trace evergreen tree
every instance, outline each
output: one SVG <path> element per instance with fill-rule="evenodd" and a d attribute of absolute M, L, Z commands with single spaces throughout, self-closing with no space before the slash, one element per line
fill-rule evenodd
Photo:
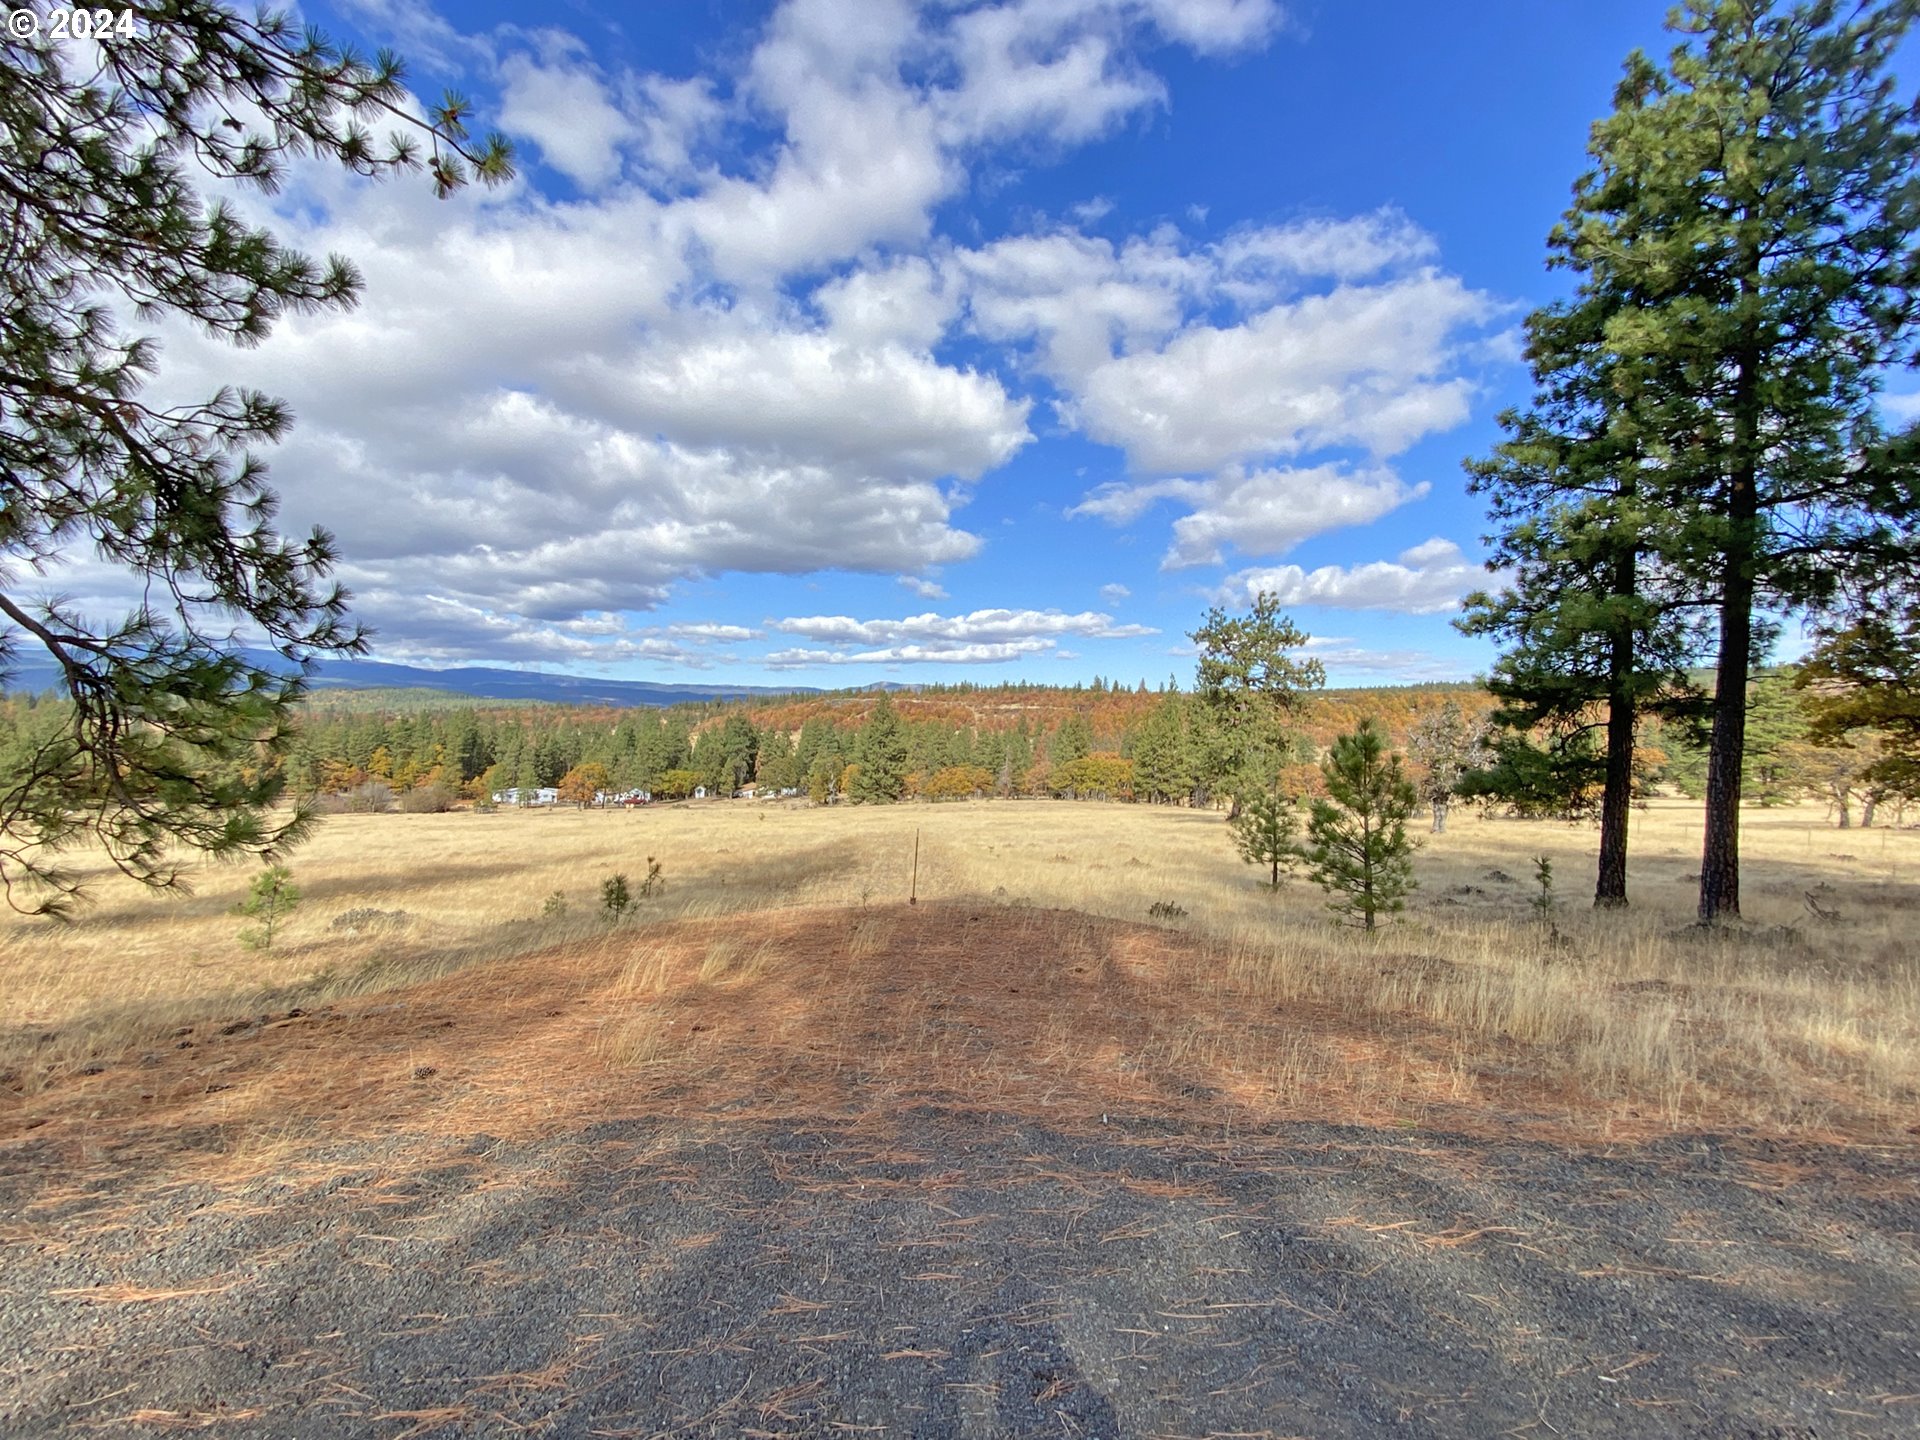
<path fill-rule="evenodd" d="M 274 757 L 284 753 L 311 656 L 365 648 L 330 577 L 337 552 L 324 531 L 295 542 L 274 531 L 275 500 L 255 448 L 279 440 L 291 421 L 285 405 L 254 392 L 225 388 L 201 404 L 159 405 L 142 398 L 158 356 L 154 340 L 123 331 L 122 320 L 170 317 L 243 345 L 262 341 L 285 312 L 351 306 L 361 280 L 344 258 L 322 265 L 283 247 L 224 199 L 204 199 L 193 180 L 277 190 L 293 156 L 316 154 L 373 177 L 427 163 L 440 192 L 512 173 L 504 144 L 465 149 L 465 104 L 451 97 L 422 124 L 409 119 L 398 60 L 361 61 L 281 13 L 238 14 L 214 0 L 139 6 L 135 33 L 87 46 L 40 32 L 0 36 L 0 188 L 6 215 L 0 306 L 0 474 L 6 478 L 0 550 L 0 679 L 21 640 L 43 646 L 59 666 L 70 720 L 0 797 L 0 880 L 16 907 L 63 913 L 79 882 L 49 858 L 91 835 L 129 876 L 156 888 L 179 884 L 178 851 L 271 855 L 307 832 L 311 812 L 273 813 L 284 783 Z M 62 558 L 79 555 L 129 570 L 142 601 L 116 624 L 16 588 Z M 292 662 L 287 676 L 227 653 L 237 619 Z M 397 130 L 383 145 L 368 133 L 368 122 L 392 120 Z"/>
<path fill-rule="evenodd" d="M 1275 790 L 1254 792 L 1245 799 L 1239 813 L 1229 823 L 1237 849 L 1246 863 L 1267 866 L 1269 870 L 1269 889 L 1277 891 L 1281 882 L 1281 869 L 1290 869 L 1303 858 L 1298 844 L 1299 818 L 1291 802 Z"/>
<path fill-rule="evenodd" d="M 1716 637 L 1699 915 L 1704 923 L 1739 914 L 1739 820 L 1749 681 L 1769 635 L 1769 615 L 1832 608 L 1849 569 L 1913 562 L 1916 428 L 1890 438 L 1874 402 L 1887 372 L 1912 361 L 1920 312 L 1920 215 L 1912 199 L 1920 179 L 1920 109 L 1896 97 L 1892 58 L 1920 9 L 1910 0 L 1776 4 L 1760 0 L 1686 0 L 1671 22 L 1685 39 L 1662 68 L 1638 52 L 1629 59 L 1612 114 L 1593 128 L 1593 165 L 1552 243 L 1604 316 L 1598 344 L 1621 361 L 1621 409 L 1643 456 L 1635 496 L 1663 572 L 1708 607 Z"/>
<path fill-rule="evenodd" d="M 1324 669 L 1318 660 L 1299 660 L 1292 654 L 1310 638 L 1279 611 L 1278 597 L 1264 592 L 1256 597 L 1249 615 L 1231 618 L 1219 607 L 1209 610 L 1201 627 L 1189 635 L 1200 648 L 1196 669 L 1196 694 L 1207 726 L 1199 750 L 1202 781 L 1211 788 L 1227 787 L 1234 795 L 1234 814 L 1238 811 L 1240 792 L 1266 788 L 1279 767 L 1286 745 L 1286 724 L 1303 707 L 1305 691 L 1324 685 Z"/>
<path fill-rule="evenodd" d="M 856 747 L 856 772 L 850 798 L 859 803 L 888 803 L 898 800 L 905 791 L 907 748 L 901 722 L 889 696 L 883 693 L 873 708 L 861 730 Z"/>
<path fill-rule="evenodd" d="M 1570 796 L 1587 786 L 1591 729 L 1605 726 L 1595 906 L 1626 905 L 1628 841 L 1638 720 L 1650 709 L 1669 716 L 1689 713 L 1697 698 L 1687 670 L 1701 643 L 1684 603 L 1665 584 L 1653 557 L 1649 515 L 1639 498 L 1639 473 L 1646 461 L 1620 408 L 1621 367 L 1601 342 L 1608 305 L 1586 292 L 1572 301 L 1529 317 L 1529 348 L 1538 394 L 1535 411 L 1502 416 L 1510 437 L 1489 460 L 1469 463 L 1473 491 L 1486 496 L 1500 525 L 1488 566 L 1509 576 L 1508 589 L 1467 596 L 1459 629 L 1506 642 L 1486 685 L 1504 704 L 1495 714 L 1510 763 L 1488 778 L 1557 776 Z M 1551 726 L 1560 747 L 1542 752 L 1527 737 L 1543 723 Z M 1444 808 L 1435 808 L 1435 831 L 1444 830 Z"/>
<path fill-rule="evenodd" d="M 1411 859 L 1414 846 L 1405 827 L 1418 802 L 1414 786 L 1404 775 L 1400 757 L 1388 751 L 1385 738 L 1371 720 L 1363 720 L 1355 730 L 1338 738 L 1322 768 L 1328 798 L 1313 801 L 1308 827 L 1309 843 L 1306 856 L 1314 880 L 1333 896 L 1332 909 L 1359 918 L 1367 931 L 1375 928 L 1377 914 L 1401 911 L 1405 895 L 1414 888 Z"/>
<path fill-rule="evenodd" d="M 1811 741 L 1840 746 L 1862 733 L 1877 738 L 1876 751 L 1860 771 L 1863 786 L 1896 795 L 1920 796 L 1920 594 L 1882 594 L 1879 614 L 1864 614 L 1821 631 L 1815 650 L 1797 673 L 1795 682 L 1805 693 Z"/>
<path fill-rule="evenodd" d="M 1086 758 L 1093 751 L 1093 737 L 1091 723 L 1087 715 L 1076 711 L 1067 716 L 1049 739 L 1048 756 L 1050 763 L 1057 766 Z"/>
<path fill-rule="evenodd" d="M 1178 693 L 1168 693 L 1133 734 L 1129 747 L 1134 764 L 1135 793 L 1153 803 L 1168 803 L 1189 796 L 1194 784 L 1194 769 L 1185 722 L 1185 701 Z"/>

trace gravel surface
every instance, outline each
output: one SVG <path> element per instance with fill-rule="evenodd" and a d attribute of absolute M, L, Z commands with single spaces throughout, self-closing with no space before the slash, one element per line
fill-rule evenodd
<path fill-rule="evenodd" d="M 0 1179 L 0 1436 L 200 1428 L 236 1436 L 558 1435 L 1571 1436 L 1829 1437 L 1914 1435 L 1920 1428 L 1920 1209 L 1906 1156 L 1689 1138 L 1613 1153 L 1299 1124 L 1232 1141 L 1114 1117 L 1094 1134 L 1058 1134 L 1015 1117 L 917 1108 L 874 1122 L 818 1126 L 603 1124 L 525 1144 L 468 1138 L 344 1146 L 308 1155 L 291 1176 L 224 1187 L 178 1183 L 130 1200 L 111 1182 L 53 1191 L 58 1157 L 16 1147 Z"/>

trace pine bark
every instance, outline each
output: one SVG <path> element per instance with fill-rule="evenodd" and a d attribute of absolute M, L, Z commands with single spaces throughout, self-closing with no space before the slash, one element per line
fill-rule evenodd
<path fill-rule="evenodd" d="M 1616 624 L 1609 650 L 1607 749 L 1600 830 L 1600 841 L 1594 904 L 1596 908 L 1619 908 L 1627 906 L 1627 866 L 1635 739 L 1636 701 L 1634 682 L 1635 651 L 1633 623 L 1629 621 Z M 1615 596 L 1633 596 L 1636 577 L 1636 556 L 1628 549 L 1616 561 L 1611 583 Z"/>
<path fill-rule="evenodd" d="M 1703 925 L 1739 916 L 1739 822 L 1747 717 L 1747 693 L 1752 667 L 1752 638 L 1759 509 L 1758 478 L 1759 401 L 1757 390 L 1757 357 L 1752 346 L 1739 362 L 1733 396 L 1734 447 L 1727 499 L 1727 543 L 1719 619 L 1719 645 L 1706 790 L 1706 809 L 1698 914 Z"/>

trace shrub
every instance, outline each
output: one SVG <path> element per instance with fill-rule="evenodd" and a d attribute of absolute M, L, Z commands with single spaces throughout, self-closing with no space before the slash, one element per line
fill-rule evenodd
<path fill-rule="evenodd" d="M 563 918 L 567 911 L 568 903 L 563 891 L 555 890 L 546 897 L 542 907 L 542 916 L 551 919 Z"/>
<path fill-rule="evenodd" d="M 1163 900 L 1154 902 L 1147 911 L 1149 918 L 1161 920 L 1176 920 L 1186 918 L 1189 912 L 1183 907 L 1173 902 Z"/>
<path fill-rule="evenodd" d="M 614 920 L 620 919 L 633 902 L 627 877 L 617 873 L 603 882 L 601 890 L 602 909 L 608 918 Z"/>
<path fill-rule="evenodd" d="M 444 813 L 452 810 L 456 797 L 454 791 L 441 783 L 431 783 L 413 788 L 400 796 L 398 803 L 400 810 L 405 813 Z"/>
<path fill-rule="evenodd" d="M 385 781 L 370 780 L 348 791 L 345 800 L 345 808 L 351 813 L 384 813 L 391 807 L 394 797 L 393 790 Z"/>
<path fill-rule="evenodd" d="M 651 856 L 647 856 L 646 861 L 648 867 L 646 876 L 640 887 L 639 893 L 642 898 L 648 898 L 664 889 L 663 864 Z"/>

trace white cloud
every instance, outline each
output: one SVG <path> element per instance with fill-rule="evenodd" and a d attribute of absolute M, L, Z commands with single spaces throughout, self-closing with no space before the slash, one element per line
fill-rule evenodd
<path fill-rule="evenodd" d="M 512 53 L 501 63 L 502 97 L 498 122 L 504 132 L 533 140 L 545 161 L 580 186 L 592 189 L 615 177 L 622 165 L 621 148 L 640 136 L 639 126 L 615 104 L 605 84 L 586 62 L 586 46 L 575 37 L 549 29 L 534 36 L 540 56 Z"/>
<path fill-rule="evenodd" d="M 1326 277 L 1342 281 L 1357 281 L 1409 262 L 1430 260 L 1438 250 L 1434 239 L 1394 209 L 1346 219 L 1324 219 L 1238 230 L 1214 247 L 1221 269 L 1230 277 L 1246 280 L 1262 277 Z"/>
<path fill-rule="evenodd" d="M 1117 606 L 1130 597 L 1132 593 L 1128 586 L 1118 583 L 1110 583 L 1101 587 L 1099 593 L 1104 602 L 1111 606 Z"/>
<path fill-rule="evenodd" d="M 1067 636 L 1100 639 L 1131 638 L 1159 633 L 1150 627 L 1118 624 L 1106 613 L 986 609 L 949 617 L 930 613 L 896 619 L 860 620 L 845 616 L 808 616 L 768 622 L 771 630 L 802 636 L 832 648 L 799 647 L 775 651 L 763 659 L 771 668 L 792 670 L 823 666 L 925 664 L 981 664 L 1015 660 L 1041 654 L 1062 660 L 1073 656 L 1058 645 Z"/>
<path fill-rule="evenodd" d="M 1879 407 L 1895 424 L 1904 425 L 1920 420 L 1920 391 L 1905 393 L 1883 393 L 1879 398 Z"/>
<path fill-rule="evenodd" d="M 1128 638 L 1158 633 L 1150 627 L 1116 623 L 1109 614 L 1090 612 L 1069 614 L 1055 610 L 982 609 L 962 615 L 942 616 L 931 612 L 899 619 L 858 620 L 845 616 L 810 616 L 771 621 L 769 628 L 819 641 L 873 645 L 905 640 L 959 643 L 1029 641 L 1074 634 L 1090 638 Z"/>
<path fill-rule="evenodd" d="M 948 598 L 948 592 L 937 582 L 926 578 L 909 575 L 896 576 L 897 583 L 924 599 L 939 600 Z"/>
<path fill-rule="evenodd" d="M 483 657 L 488 663 L 605 665 L 641 661 L 700 669 L 710 664 L 711 657 L 656 634 L 628 630 L 616 620 L 609 626 L 599 616 L 580 622 L 537 622 L 518 615 L 499 613 L 444 594 L 374 589 L 356 596 L 356 612 L 374 618 L 390 615 L 405 615 L 404 628 L 383 629 L 377 645 L 380 659 L 400 663 L 443 664 Z"/>
<path fill-rule="evenodd" d="M 1292 565 L 1242 571 L 1227 579 L 1222 597 L 1239 603 L 1261 593 L 1272 593 L 1287 606 L 1320 606 L 1358 610 L 1380 610 L 1419 615 L 1444 613 L 1456 609 L 1463 595 L 1492 583 L 1484 567 L 1466 560 L 1458 544 L 1436 536 L 1401 553 L 1394 562 L 1376 561 L 1350 567 L 1326 566 L 1308 570 Z"/>
<path fill-rule="evenodd" d="M 772 652 L 763 659 L 768 668 L 779 670 L 805 669 L 824 666 L 922 664 L 983 664 L 1016 660 L 1052 649 L 1052 641 L 1034 640 L 943 646 L 909 644 L 859 651 L 842 651 L 798 648 Z"/>
<path fill-rule="evenodd" d="M 1382 470 L 1308 464 L 1315 448 L 1352 445 L 1386 456 L 1457 419 L 1467 394 L 1456 341 L 1489 304 L 1432 267 L 1433 240 L 1395 212 L 1242 229 L 1209 246 L 1167 228 L 1110 241 L 1066 228 L 957 246 L 934 235 L 934 217 L 995 150 L 1045 151 L 1106 133 L 1165 101 L 1143 39 L 1215 55 L 1263 44 L 1282 20 L 1271 0 L 1017 0 L 961 7 L 888 0 L 786 0 L 729 70 L 681 78 L 600 66 L 572 36 L 511 28 L 464 36 L 416 0 L 349 0 L 350 5 L 500 83 L 502 122 L 581 192 L 562 204 L 523 181 L 437 203 L 423 184 L 366 185 L 325 166 L 301 166 L 279 200 L 243 200 L 294 247 L 353 256 L 368 277 L 360 311 L 291 317 L 244 365 L 246 382 L 290 400 L 300 424 L 272 459 L 288 531 L 321 523 L 338 532 L 359 609 L 396 656 L 700 661 L 702 649 L 755 637 L 741 626 L 629 628 L 620 615 L 655 608 L 689 577 L 833 570 L 889 575 L 930 600 L 944 595 L 929 571 L 976 555 L 982 542 L 958 522 L 972 486 L 1030 443 L 1034 385 L 1067 425 L 1125 450 L 1137 479 L 1089 495 L 1076 512 L 1125 522 L 1161 499 L 1179 504 L 1167 565 L 1218 564 L 1230 551 L 1271 556 L 1328 527 L 1363 523 L 1423 492 Z M 886 621 L 822 617 L 772 626 L 832 647 L 833 663 L 973 663 L 1051 648 L 1061 638 L 1152 634 L 1104 615 L 1011 610 Z M 199 398 L 237 374 L 233 350 L 168 325 L 165 388 Z M 988 346 L 971 369 L 939 357 L 958 327 Z M 1113 221 L 1094 201 L 1077 210 L 1079 225 Z"/>
<path fill-rule="evenodd" d="M 1471 382 L 1449 373 L 1454 333 L 1490 314 L 1490 303 L 1453 277 L 1428 271 L 1375 286 L 1342 285 L 1332 292 L 1276 305 L 1235 326 L 1191 326 L 1159 349 L 1123 356 L 1097 367 L 1077 390 L 1078 412 L 1090 437 L 1123 447 L 1139 468 L 1163 473 L 1198 470 L 1336 446 L 1359 446 L 1384 459 L 1429 434 L 1451 428 L 1467 419 Z"/>
<path fill-rule="evenodd" d="M 1336 463 L 1305 470 L 1282 468 L 1250 471 L 1235 467 L 1207 480 L 1172 480 L 1133 484 L 1118 483 L 1098 488 L 1068 513 L 1093 516 L 1120 524 L 1130 522 L 1159 500 L 1171 498 L 1191 510 L 1173 523 L 1173 543 L 1161 561 L 1164 570 L 1222 563 L 1229 545 L 1243 554 L 1282 554 L 1308 538 L 1338 528 L 1367 524 L 1427 492 L 1426 485 L 1410 486 L 1386 469 L 1356 472 Z"/>
<path fill-rule="evenodd" d="M 1472 663 L 1423 649 L 1382 650 L 1347 644 L 1315 648 L 1314 655 L 1326 666 L 1330 680 L 1335 684 L 1384 680 L 1394 683 L 1412 683 L 1424 681 L 1459 681 L 1471 678 Z"/>
<path fill-rule="evenodd" d="M 706 622 L 693 623 L 678 623 L 665 627 L 665 633 L 676 638 L 687 639 L 704 644 L 732 644 L 759 638 L 762 632 L 749 627 Z"/>
<path fill-rule="evenodd" d="M 911 255 L 873 269 L 856 269 L 819 287 L 812 296 L 837 340 L 856 346 L 900 345 L 918 351 L 930 350 L 946 331 L 959 302 L 928 259 Z"/>

